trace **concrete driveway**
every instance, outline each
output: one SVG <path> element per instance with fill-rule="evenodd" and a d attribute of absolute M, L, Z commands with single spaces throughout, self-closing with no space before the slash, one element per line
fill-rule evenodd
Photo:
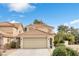
<path fill-rule="evenodd" d="M 48 49 L 17 49 L 13 51 L 10 53 L 6 55 L 8 56 L 50 56 L 50 50 Z"/>

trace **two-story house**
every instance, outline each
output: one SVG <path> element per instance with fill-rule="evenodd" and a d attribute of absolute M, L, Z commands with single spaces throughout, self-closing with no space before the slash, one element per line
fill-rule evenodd
<path fill-rule="evenodd" d="M 5 22 L 1 22 L 0 25 L 0 46 L 3 46 L 7 43 L 9 43 L 14 40 L 15 42 L 18 38 L 17 37 L 19 33 L 23 33 L 23 28 L 22 24 L 18 23 L 13 23 Z"/>
<path fill-rule="evenodd" d="M 19 34 L 20 40 L 21 38 L 21 45 L 20 43 L 21 48 L 52 48 L 53 46 L 54 34 L 53 29 L 55 29 L 51 26 L 44 24 L 31 24 L 27 26 L 26 25 L 24 33 Z"/>

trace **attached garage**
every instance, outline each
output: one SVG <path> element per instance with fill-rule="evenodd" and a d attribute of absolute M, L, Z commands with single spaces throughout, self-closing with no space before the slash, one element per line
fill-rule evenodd
<path fill-rule="evenodd" d="M 47 48 L 47 42 L 46 38 L 40 38 L 42 37 L 35 38 L 37 37 L 29 38 L 25 37 L 27 38 L 23 38 L 23 48 Z"/>
<path fill-rule="evenodd" d="M 41 31 L 32 29 L 32 30 L 25 32 L 21 34 L 19 34 L 21 40 L 20 43 L 21 41 L 20 47 L 25 49 L 28 48 L 26 49 L 37 48 L 35 49 L 41 48 L 39 49 L 44 48 L 50 48 L 50 46 L 49 35 L 48 34 Z"/>

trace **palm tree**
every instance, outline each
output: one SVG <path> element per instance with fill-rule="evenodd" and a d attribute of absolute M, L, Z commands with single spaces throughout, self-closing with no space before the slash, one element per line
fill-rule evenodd
<path fill-rule="evenodd" d="M 37 19 L 35 19 L 33 23 L 34 24 L 43 24 L 43 22 Z"/>
<path fill-rule="evenodd" d="M 69 27 L 64 25 L 60 25 L 59 27 L 58 25 L 58 31 L 62 31 L 67 32 L 69 31 Z"/>

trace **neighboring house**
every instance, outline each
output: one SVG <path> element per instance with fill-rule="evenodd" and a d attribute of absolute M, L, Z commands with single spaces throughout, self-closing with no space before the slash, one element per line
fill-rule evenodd
<path fill-rule="evenodd" d="M 5 22 L 1 22 L 0 25 L 0 45 L 4 45 L 3 46 L 6 44 L 11 42 L 12 41 L 17 41 L 17 37 L 19 33 L 23 33 L 23 28 L 22 24 L 18 23 L 13 23 Z"/>
<path fill-rule="evenodd" d="M 19 34 L 19 36 L 21 40 L 20 43 L 21 41 L 21 46 L 20 44 L 21 48 L 53 48 L 54 32 L 53 31 L 54 28 L 51 26 L 49 26 L 45 24 L 32 24 L 27 26 L 26 25 L 24 33 Z"/>

